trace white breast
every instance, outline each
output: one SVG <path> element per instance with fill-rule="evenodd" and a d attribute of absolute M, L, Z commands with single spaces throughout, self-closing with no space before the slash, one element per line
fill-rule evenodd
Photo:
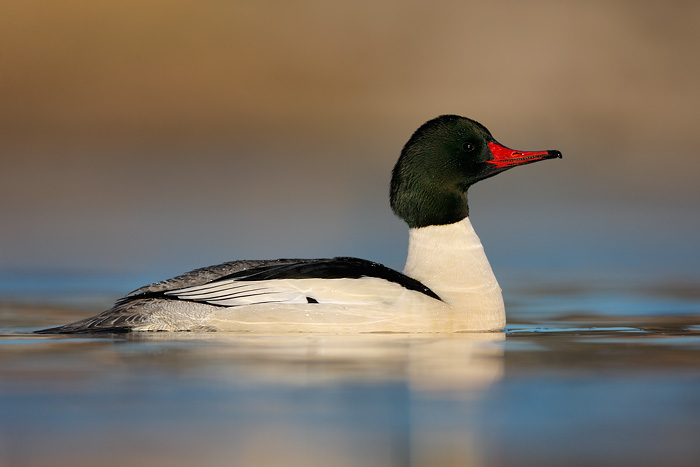
<path fill-rule="evenodd" d="M 499 330 L 505 328 L 505 310 L 501 290 L 492 270 L 480 241 L 468 217 L 454 224 L 410 229 L 408 256 L 403 273 L 420 281 L 431 289 L 447 303 L 455 314 L 455 318 L 463 322 L 466 329 L 481 330 Z"/>

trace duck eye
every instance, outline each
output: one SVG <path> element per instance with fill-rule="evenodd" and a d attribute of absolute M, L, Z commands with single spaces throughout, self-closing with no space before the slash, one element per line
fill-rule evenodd
<path fill-rule="evenodd" d="M 462 144 L 462 149 L 467 152 L 470 152 L 474 150 L 475 148 L 475 146 L 470 142 L 466 142 Z"/>

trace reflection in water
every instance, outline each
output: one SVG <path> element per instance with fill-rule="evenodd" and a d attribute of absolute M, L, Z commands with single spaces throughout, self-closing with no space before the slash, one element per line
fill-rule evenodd
<path fill-rule="evenodd" d="M 484 390 L 502 378 L 504 333 L 472 333 L 444 335 L 373 334 L 361 336 L 275 335 L 264 336 L 221 333 L 139 333 L 101 338 L 69 337 L 6 336 L 5 347 L 12 349 L 16 365 L 3 364 L 2 392 L 11 399 L 19 393 L 32 393 L 44 410 L 38 420 L 23 419 L 32 431 L 31 443 L 40 439 L 65 458 L 79 464 L 85 455 L 98 455 L 125 435 L 119 431 L 148 430 L 141 434 L 151 446 L 144 452 L 135 447 L 127 457 L 158 463 L 181 460 L 178 448 L 169 447 L 167 456 L 158 447 L 165 442 L 187 447 L 187 453 L 206 452 L 207 462 L 224 462 L 231 465 L 424 465 L 469 465 L 482 457 L 475 428 L 469 419 L 460 420 L 458 427 L 446 425 L 429 405 L 438 404 L 449 410 L 479 399 Z M 1 425 L 10 453 L 43 462 L 48 459 L 30 448 L 30 440 L 8 424 Z M 207 422 L 194 433 L 182 428 L 202 418 Z M 97 424 L 98 430 L 85 430 L 84 424 Z M 152 452 L 160 452 L 160 458 L 148 459 Z M 148 414 L 161 414 L 154 422 Z M 30 411 L 38 412 L 35 400 Z M 105 433 L 117 436 L 113 441 Z"/>
<path fill-rule="evenodd" d="M 362 451 L 357 452 L 353 446 L 358 435 L 351 426 L 344 437 L 351 442 L 347 443 L 339 439 L 309 444 L 304 431 L 312 427 L 286 427 L 281 431 L 273 430 L 265 423 L 255 430 L 250 427 L 246 430 L 246 445 L 267 446 L 272 436 L 276 444 L 286 446 L 277 457 L 267 454 L 266 462 L 275 465 L 285 464 L 291 457 L 300 465 L 322 465 L 317 456 L 320 452 L 333 465 L 339 465 L 339 458 L 352 465 L 368 453 L 375 453 L 365 461 L 388 456 L 380 465 L 471 465 L 481 458 L 477 434 L 472 423 L 461 422 L 459 429 L 443 428 L 440 422 L 423 413 L 421 401 L 477 400 L 485 389 L 502 377 L 504 333 L 471 333 L 439 336 L 403 335 L 332 336 L 282 336 L 192 335 L 189 339 L 209 344 L 193 350 L 189 349 L 182 358 L 178 358 L 178 372 L 185 367 L 206 372 L 227 383 L 269 387 L 325 388 L 343 386 L 390 387 L 395 393 L 387 423 L 396 426 L 377 440 L 369 438 L 363 441 Z M 153 341 L 172 339 L 173 335 L 153 334 L 131 335 L 133 339 Z M 249 459 L 237 458 L 239 462 L 260 465 L 262 449 L 252 449 Z M 362 401 L 349 402 L 348 411 L 363 410 L 355 406 Z M 366 396 L 373 397 L 371 389 Z"/>
<path fill-rule="evenodd" d="M 188 347 L 185 353 L 188 365 L 192 368 L 200 368 L 207 364 L 236 362 L 232 375 L 225 371 L 216 374 L 221 378 L 232 377 L 239 378 L 241 370 L 246 372 L 246 380 L 250 382 L 268 382 L 278 384 L 319 384 L 343 381 L 405 381 L 413 391 L 437 392 L 455 397 L 466 397 L 474 391 L 488 386 L 502 376 L 504 333 L 477 333 L 408 335 L 404 334 L 373 334 L 349 336 L 329 335 L 244 335 L 232 333 L 136 333 L 127 335 L 130 342 L 170 343 L 174 341 L 198 343 L 196 347 Z M 298 372 L 300 364 L 308 371 Z M 177 365 L 181 368 L 184 363 L 180 360 Z"/>

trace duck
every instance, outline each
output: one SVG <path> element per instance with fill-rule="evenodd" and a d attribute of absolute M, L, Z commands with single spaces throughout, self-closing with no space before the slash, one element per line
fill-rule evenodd
<path fill-rule="evenodd" d="M 144 286 L 116 301 L 113 307 L 97 315 L 70 324 L 36 331 L 43 334 L 144 332 L 153 331 L 218 331 L 276 333 L 443 333 L 503 331 L 507 322 L 502 292 L 469 217 L 468 190 L 474 184 L 513 168 L 563 156 L 559 150 L 527 151 L 513 150 L 499 143 L 485 126 L 472 119 L 456 115 L 442 115 L 421 125 L 406 142 L 391 173 L 390 202 L 393 212 L 407 224 L 409 231 L 407 259 L 402 273 L 373 261 L 350 257 L 311 259 L 240 260 L 197 269 L 169 279 Z"/>

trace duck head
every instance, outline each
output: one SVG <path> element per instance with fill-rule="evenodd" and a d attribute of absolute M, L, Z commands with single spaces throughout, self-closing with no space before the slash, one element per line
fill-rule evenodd
<path fill-rule="evenodd" d="M 509 149 L 496 141 L 487 128 L 474 120 L 454 115 L 443 115 L 427 122 L 416 130 L 404 147 L 392 173 L 390 198 L 392 210 L 412 228 L 455 223 L 468 216 L 467 190 L 473 184 L 516 166 L 524 165 L 543 160 L 563 157 L 558 150 L 532 151 L 521 151 Z"/>

